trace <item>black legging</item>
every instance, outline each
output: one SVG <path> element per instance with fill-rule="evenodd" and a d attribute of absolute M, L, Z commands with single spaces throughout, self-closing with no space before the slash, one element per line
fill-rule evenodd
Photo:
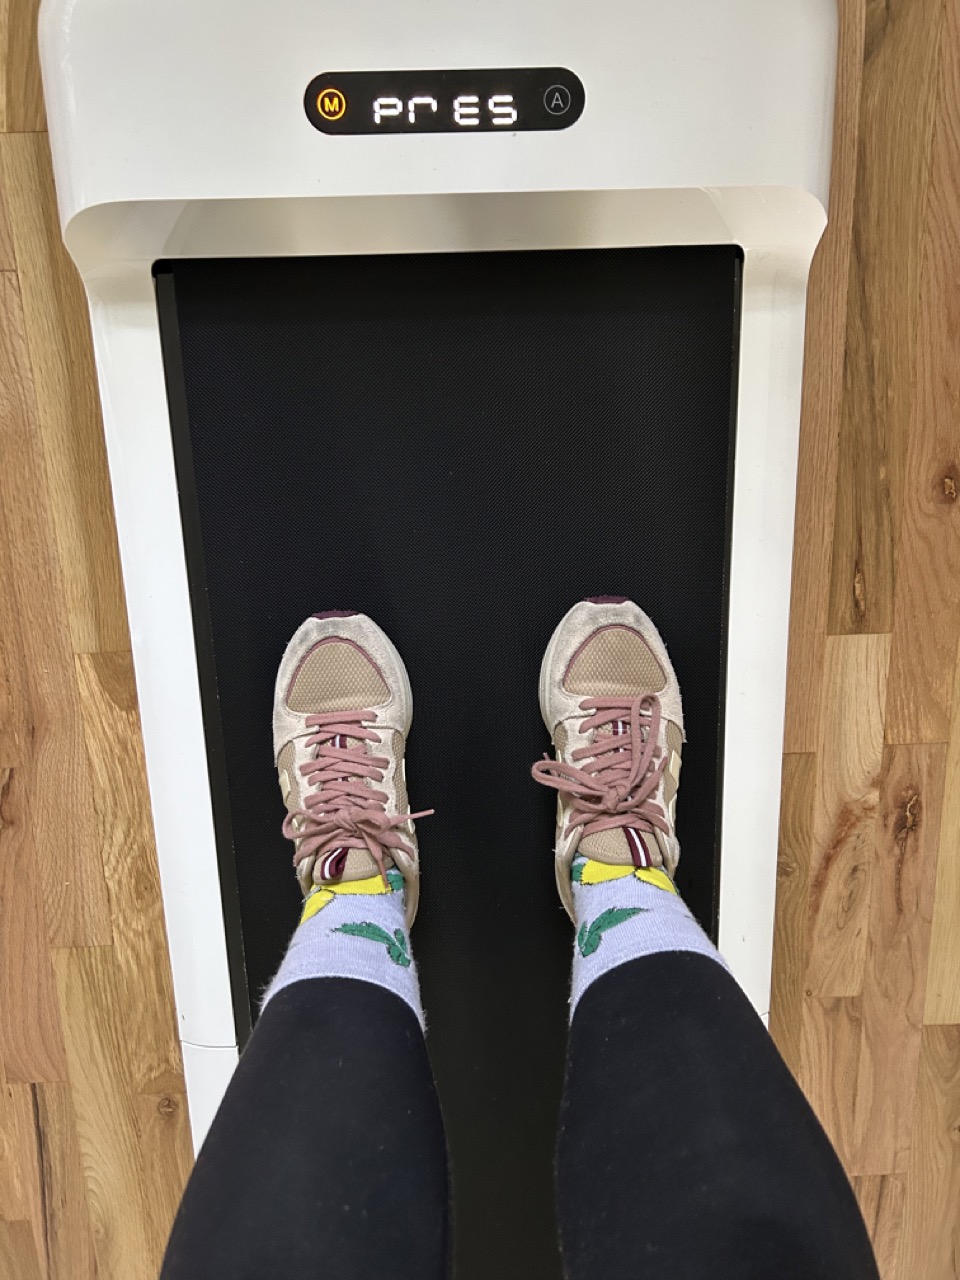
<path fill-rule="evenodd" d="M 560 1232 L 567 1274 L 578 1280 L 878 1280 L 873 1254 L 851 1188 L 821 1127 L 740 988 L 721 966 L 701 955 L 669 953 L 633 960 L 598 979 L 583 995 L 573 1019 L 559 1132 L 557 1183 Z M 196 1163 L 173 1229 L 160 1280 L 440 1280 L 448 1274 L 450 1254 L 448 1174 L 443 1126 L 424 1042 L 413 1011 L 393 993 L 355 980 L 322 978 L 293 984 L 267 1004 Z"/>

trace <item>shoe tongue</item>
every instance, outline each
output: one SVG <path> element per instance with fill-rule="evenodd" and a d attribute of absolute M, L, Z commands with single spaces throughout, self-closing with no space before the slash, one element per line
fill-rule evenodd
<path fill-rule="evenodd" d="M 624 828 L 615 828 L 587 836 L 581 840 L 578 852 L 595 860 L 617 865 L 629 865 L 633 861 Z"/>
<path fill-rule="evenodd" d="M 319 879 L 324 862 L 328 860 L 329 854 L 317 859 L 314 870 L 314 883 L 346 883 L 367 879 L 380 874 L 376 861 L 367 849 L 352 848 L 347 851 L 341 874 L 331 881 Z M 384 860 L 384 868 L 388 871 L 395 865 L 392 857 L 386 856 Z"/>
<path fill-rule="evenodd" d="M 586 836 L 579 844 L 578 853 L 597 861 L 613 865 L 657 865 L 659 848 L 653 835 L 633 829 L 613 828 Z"/>
<path fill-rule="evenodd" d="M 607 863 L 613 867 L 633 865 L 637 867 L 659 867 L 663 862 L 663 853 L 652 831 L 639 831 L 634 827 L 613 827 L 582 838 L 578 852 L 601 863 Z M 610 724 L 604 724 L 595 732 L 594 741 L 606 737 L 617 736 L 627 732 L 626 721 L 614 721 Z"/>
<path fill-rule="evenodd" d="M 624 828 L 612 828 L 585 837 L 579 844 L 578 853 L 597 861 L 613 865 L 637 865 L 642 866 L 657 865 L 659 849 L 654 836 L 650 833 Z M 627 726 L 622 720 L 598 728 L 594 740 L 627 733 Z"/>
<path fill-rule="evenodd" d="M 380 870 L 372 854 L 365 848 L 351 848 L 346 851 L 346 857 L 336 850 L 317 859 L 314 870 L 314 883 L 350 883 L 380 875 Z M 340 735 L 333 739 L 334 745 L 342 749 L 354 749 L 360 746 L 367 754 L 371 754 L 370 743 L 365 740 Z M 384 856 L 384 870 L 388 871 L 394 867 L 394 860 L 388 855 Z M 339 873 L 334 877 L 331 873 L 335 868 Z M 326 866 L 326 877 L 320 879 Z"/>

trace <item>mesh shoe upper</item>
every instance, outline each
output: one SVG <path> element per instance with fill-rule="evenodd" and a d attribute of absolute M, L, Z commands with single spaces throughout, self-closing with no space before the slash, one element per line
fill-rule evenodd
<path fill-rule="evenodd" d="M 287 814 L 284 831 L 295 843 L 295 867 L 305 894 L 318 884 L 366 879 L 396 866 L 405 878 L 407 921 L 412 923 L 418 899 L 418 856 L 413 820 L 409 813 L 404 772 L 404 748 L 413 713 L 408 676 L 398 653 L 381 629 L 363 614 L 312 616 L 298 630 L 287 647 L 278 673 L 274 703 L 274 753 Z"/>
<path fill-rule="evenodd" d="M 672 877 L 679 858 L 674 818 L 684 734 L 679 686 L 665 647 L 652 621 L 631 601 L 608 600 L 582 602 L 569 611 L 556 630 L 544 657 L 540 686 L 541 708 L 556 749 L 556 760 L 540 762 L 533 769 L 535 779 L 559 790 L 556 856 L 558 890 L 571 915 L 570 866 L 578 853 L 600 862 L 664 868 Z"/>

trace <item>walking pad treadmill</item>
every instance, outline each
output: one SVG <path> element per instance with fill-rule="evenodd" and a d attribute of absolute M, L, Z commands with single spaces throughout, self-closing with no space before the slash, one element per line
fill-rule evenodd
<path fill-rule="evenodd" d="M 559 1276 L 550 1173 L 563 1067 L 571 929 L 554 891 L 552 857 L 555 798 L 531 781 L 530 765 L 550 747 L 536 698 L 539 661 L 556 622 L 581 597 L 630 595 L 657 620 L 680 675 L 688 735 L 678 816 L 681 890 L 764 1016 L 768 1010 L 794 484 L 807 269 L 825 220 L 836 18 L 827 0 L 602 1 L 597 6 L 502 0 L 453 16 L 426 0 L 396 10 L 365 0 L 349 7 L 279 0 L 255 14 L 220 0 L 103 6 L 87 0 L 46 0 L 40 17 L 44 75 L 64 233 L 88 289 L 135 656 L 191 1118 L 200 1142 L 296 922 L 299 898 L 271 751 L 272 684 L 286 641 L 307 614 L 338 607 L 367 612 L 387 630 L 408 663 L 416 708 L 406 762 L 413 806 L 437 811 L 419 824 L 424 893 L 413 938 L 454 1168 L 458 1278 Z"/>

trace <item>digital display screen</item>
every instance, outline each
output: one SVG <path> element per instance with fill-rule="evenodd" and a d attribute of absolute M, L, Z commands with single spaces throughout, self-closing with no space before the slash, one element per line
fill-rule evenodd
<path fill-rule="evenodd" d="M 483 132 L 553 131 L 568 128 L 581 117 L 585 104 L 585 88 L 577 75 L 565 68 L 520 68 L 423 71 L 331 72 L 316 76 L 308 85 L 304 99 L 306 114 L 313 127 L 328 135 L 352 135 L 452 133 L 467 135 Z"/>

